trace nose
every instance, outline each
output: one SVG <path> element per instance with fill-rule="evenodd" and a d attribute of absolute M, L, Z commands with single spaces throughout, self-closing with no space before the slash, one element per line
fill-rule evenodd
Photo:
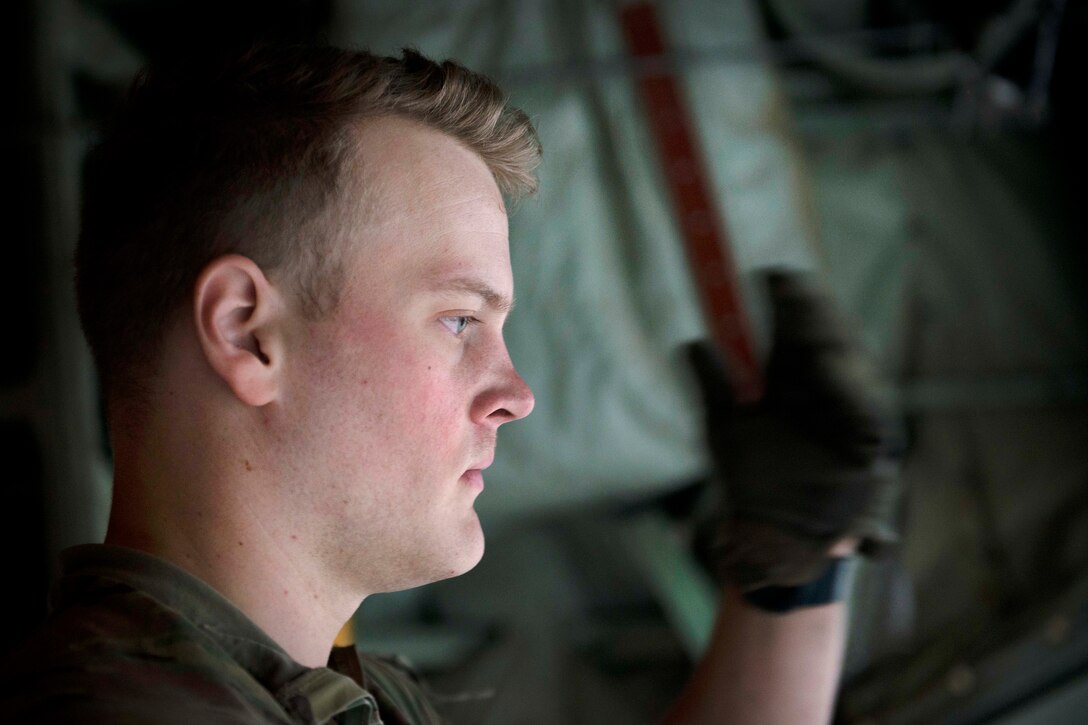
<path fill-rule="evenodd" d="M 496 428 L 502 424 L 523 418 L 530 414 L 535 405 L 535 398 L 529 386 L 516 370 L 507 356 L 504 367 L 494 385 L 490 386 L 477 397 L 473 404 L 472 417 L 474 422 L 492 426 Z"/>

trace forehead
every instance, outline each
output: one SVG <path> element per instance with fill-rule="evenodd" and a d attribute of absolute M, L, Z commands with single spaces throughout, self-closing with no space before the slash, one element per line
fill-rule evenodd
<path fill-rule="evenodd" d="M 352 169 L 352 207 L 348 217 L 351 254 L 358 259 L 351 276 L 372 277 L 408 277 L 424 282 L 443 276 L 465 276 L 489 278 L 491 286 L 509 287 L 509 262 L 506 213 L 501 194 L 489 168 L 479 156 L 454 139 L 429 127 L 399 118 L 370 119 L 358 129 L 357 151 Z"/>
<path fill-rule="evenodd" d="M 475 153 L 447 134 L 413 121 L 394 117 L 380 117 L 367 120 L 359 126 L 356 137 L 357 145 L 351 172 L 357 197 L 363 202 L 367 226 L 397 223 L 414 216 L 432 214 L 447 206 L 477 202 L 504 216 L 505 208 L 500 191 L 486 163 Z"/>

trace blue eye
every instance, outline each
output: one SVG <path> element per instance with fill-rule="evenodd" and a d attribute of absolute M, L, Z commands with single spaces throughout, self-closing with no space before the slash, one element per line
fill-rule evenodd
<path fill-rule="evenodd" d="M 455 335 L 460 336 L 474 319 L 468 316 L 450 316 L 440 318 L 441 323 Z"/>

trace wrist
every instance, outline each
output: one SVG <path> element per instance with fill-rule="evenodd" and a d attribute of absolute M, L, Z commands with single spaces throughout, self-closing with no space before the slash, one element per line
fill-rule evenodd
<path fill-rule="evenodd" d="M 837 557 L 829 560 L 821 575 L 809 583 L 795 586 L 768 586 L 742 593 L 742 598 L 750 605 L 765 612 L 783 614 L 802 608 L 820 606 L 844 601 L 851 585 L 856 562 L 853 557 Z"/>

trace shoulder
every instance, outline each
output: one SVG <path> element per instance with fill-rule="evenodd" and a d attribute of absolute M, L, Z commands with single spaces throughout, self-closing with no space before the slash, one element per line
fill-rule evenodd
<path fill-rule="evenodd" d="M 66 721 L 70 715 L 82 722 L 198 722 L 217 723 L 279 720 L 266 692 L 192 623 L 138 591 L 123 587 L 57 612 L 0 665 L 0 721 Z"/>

